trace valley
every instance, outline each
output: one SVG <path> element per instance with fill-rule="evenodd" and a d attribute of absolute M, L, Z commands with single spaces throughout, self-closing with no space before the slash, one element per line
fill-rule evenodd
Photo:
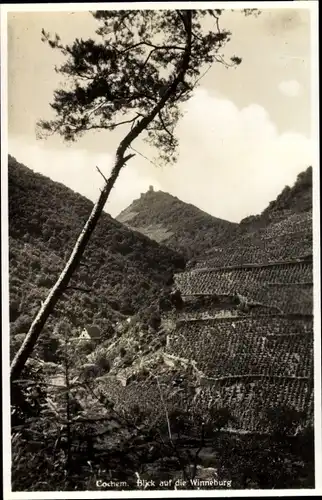
<path fill-rule="evenodd" d="M 114 472 L 110 480 L 125 481 L 132 489 L 138 472 L 142 481 L 168 479 L 171 469 L 171 482 L 186 480 L 192 488 L 196 481 L 210 481 L 218 467 L 221 480 L 231 480 L 235 488 L 273 488 L 313 487 L 313 356 L 312 169 L 308 169 L 261 214 L 234 224 L 217 219 L 165 193 L 150 190 L 115 219 L 104 213 L 71 286 L 49 319 L 27 367 L 28 374 L 42 395 L 36 402 L 28 394 L 29 416 L 26 421 L 16 413 L 13 418 L 13 431 L 29 422 L 22 441 L 27 451 L 30 437 L 41 447 L 40 456 L 50 455 L 57 439 L 55 419 L 65 423 L 68 408 L 70 453 L 76 466 L 81 468 L 83 485 L 89 488 L 92 484 L 84 459 L 85 455 L 98 471 L 107 460 Z M 38 308 L 56 279 L 91 207 L 90 202 L 65 187 L 47 179 L 9 157 L 9 205 L 10 331 L 11 357 L 17 351 Z M 18 489 L 21 482 L 17 463 L 14 475 Z M 72 481 L 81 481 L 76 468 Z M 87 334 L 94 326 L 96 337 Z M 44 441 L 35 435 L 47 435 Z"/>

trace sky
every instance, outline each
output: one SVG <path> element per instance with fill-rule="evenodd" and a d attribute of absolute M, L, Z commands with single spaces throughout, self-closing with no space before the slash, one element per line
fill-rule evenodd
<path fill-rule="evenodd" d="M 201 81 L 193 96 L 183 107 L 184 114 L 175 131 L 179 140 L 179 158 L 177 163 L 162 167 L 152 164 L 153 153 L 140 139 L 132 145 L 140 152 L 123 169 L 105 209 L 114 217 L 152 185 L 202 209 L 214 216 L 237 222 L 247 216 L 261 212 L 284 187 L 294 183 L 298 174 L 313 163 L 314 139 L 311 129 L 311 50 L 310 10 L 301 8 L 277 8 L 263 9 L 259 17 L 246 17 L 237 11 L 223 13 L 221 25 L 232 32 L 232 36 L 224 51 L 226 57 L 236 54 L 244 60 L 236 69 L 227 69 L 218 63 L 214 64 Z M 118 142 L 127 131 L 124 127 L 113 132 L 90 133 L 72 145 L 66 146 L 57 135 L 45 141 L 36 139 L 35 128 L 37 120 L 51 117 L 49 103 L 62 78 L 54 72 L 54 66 L 62 61 L 60 55 L 41 42 L 41 29 L 60 35 L 63 42 L 70 42 L 77 37 L 91 37 L 97 24 L 89 12 L 8 12 L 8 99 L 9 153 L 26 166 L 64 184 L 95 202 L 103 182 L 95 167 L 98 166 L 105 175 L 109 174 Z"/>

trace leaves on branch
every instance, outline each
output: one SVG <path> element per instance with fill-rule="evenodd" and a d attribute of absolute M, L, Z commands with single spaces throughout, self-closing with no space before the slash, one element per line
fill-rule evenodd
<path fill-rule="evenodd" d="M 173 132 L 180 116 L 179 105 L 188 99 L 204 73 L 204 66 L 217 62 L 230 66 L 240 65 L 241 59 L 234 56 L 228 65 L 219 52 L 229 40 L 230 32 L 219 29 L 219 21 L 222 11 L 217 9 L 212 11 L 206 10 L 193 10 L 190 24 L 184 10 L 169 10 L 99 11 L 91 13 L 99 24 L 95 39 L 76 39 L 71 45 L 64 45 L 57 34 L 52 37 L 43 30 L 41 39 L 52 48 L 59 50 L 65 57 L 64 63 L 55 70 L 68 79 L 68 87 L 56 89 L 51 107 L 57 116 L 53 121 L 41 120 L 38 125 L 38 131 L 40 136 L 57 132 L 67 141 L 73 141 L 88 130 L 112 130 L 122 125 L 128 125 L 132 128 L 149 114 L 161 100 L 180 72 L 187 45 L 187 36 L 191 38 L 191 51 L 184 77 L 173 90 L 151 124 L 143 130 L 145 139 L 158 150 L 159 157 L 165 162 L 175 161 L 178 142 Z M 204 27 L 209 25 L 207 18 L 211 21 L 211 29 Z"/>

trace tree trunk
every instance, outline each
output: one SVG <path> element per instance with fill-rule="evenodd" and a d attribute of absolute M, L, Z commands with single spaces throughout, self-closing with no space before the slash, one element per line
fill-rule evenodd
<path fill-rule="evenodd" d="M 65 333 L 65 347 L 64 351 L 65 363 L 65 375 L 66 393 L 65 398 L 66 396 L 66 418 L 67 422 L 66 427 L 67 449 L 66 465 L 66 469 L 68 480 L 71 472 L 71 448 L 72 444 L 71 439 L 71 424 L 70 391 L 70 384 L 69 361 L 68 344 L 67 333 Z"/>
<path fill-rule="evenodd" d="M 185 11 L 184 24 L 187 36 L 186 45 L 180 68 L 177 75 L 169 86 L 167 90 L 162 97 L 149 114 L 140 120 L 132 129 L 121 142 L 117 150 L 115 163 L 111 175 L 107 181 L 96 204 L 95 205 L 77 240 L 73 250 L 61 274 L 40 309 L 29 330 L 23 343 L 13 359 L 11 366 L 11 383 L 19 378 L 27 360 L 30 356 L 42 330 L 49 316 L 53 310 L 56 304 L 66 289 L 72 276 L 80 262 L 92 234 L 102 213 L 111 190 L 122 168 L 126 162 L 135 155 L 131 153 L 124 158 L 124 154 L 131 144 L 141 133 L 149 125 L 162 109 L 170 98 L 174 95 L 180 82 L 184 80 L 185 74 L 188 68 L 191 55 L 191 41 L 192 37 L 191 26 L 191 11 Z"/>
<path fill-rule="evenodd" d="M 80 262 L 93 231 L 101 215 L 111 190 L 124 163 L 135 155 L 129 155 L 125 158 L 118 158 L 114 167 L 112 173 L 100 195 L 99 199 L 94 206 L 90 215 L 79 236 L 71 254 L 61 274 L 44 302 L 32 324 L 25 339 L 13 360 L 11 366 L 11 381 L 18 379 L 27 360 L 31 354 L 38 338 L 49 316 L 53 310 L 57 302 L 67 287 L 72 276 Z"/>

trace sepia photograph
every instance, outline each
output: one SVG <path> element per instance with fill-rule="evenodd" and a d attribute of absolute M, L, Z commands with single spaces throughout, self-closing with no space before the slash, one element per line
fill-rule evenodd
<path fill-rule="evenodd" d="M 272 2 L 139 2 L 3 5 L 1 9 L 1 200 L 2 311 L 4 480 L 6 500 L 83 498 L 219 496 L 322 494 L 318 471 L 321 464 L 321 367 L 318 112 L 318 5 L 314 1 Z"/>

